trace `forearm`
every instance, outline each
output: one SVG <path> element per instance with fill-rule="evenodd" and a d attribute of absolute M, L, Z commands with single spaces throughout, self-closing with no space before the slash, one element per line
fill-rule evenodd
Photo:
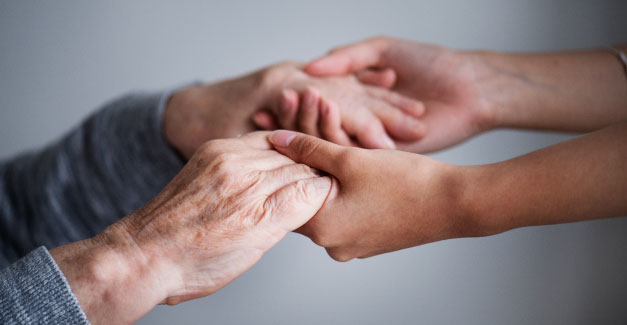
<path fill-rule="evenodd" d="M 49 252 L 63 273 L 82 309 L 91 323 L 96 324 L 104 323 L 111 324 L 129 324 L 135 322 L 167 297 L 167 293 L 171 289 L 171 285 L 177 278 L 174 274 L 175 267 L 165 267 L 161 260 L 152 256 L 147 256 L 122 229 L 122 222 L 114 225 L 95 237 L 56 248 Z"/>
<path fill-rule="evenodd" d="M 627 124 L 620 124 L 507 161 L 490 165 L 465 167 L 461 167 L 464 171 L 464 195 L 461 201 L 474 232 L 470 235 L 488 235 L 502 232 L 518 227 L 562 223 L 627 215 L 627 128 Z"/>
<path fill-rule="evenodd" d="M 11 262 L 35 248 L 44 245 L 50 248 L 92 236 L 120 218 L 136 209 L 157 193 L 176 174 L 183 164 L 163 139 L 161 127 L 162 94 L 126 96 L 105 106 L 62 139 L 42 150 L 30 153 L 0 164 L 0 238 L 4 247 L 0 261 L 0 266 Z"/>
<path fill-rule="evenodd" d="M 485 100 L 491 108 L 493 113 L 492 127 L 505 127 L 575 131 L 590 131 L 599 129 L 617 122 L 627 121 L 627 77 L 620 61 L 609 49 L 556 53 L 522 54 L 487 52 L 469 52 L 465 53 L 475 67 L 476 79 Z M 625 51 L 627 47 L 620 48 Z"/>

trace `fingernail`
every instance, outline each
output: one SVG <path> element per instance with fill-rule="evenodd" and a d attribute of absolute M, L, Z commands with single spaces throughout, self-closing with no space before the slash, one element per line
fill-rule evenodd
<path fill-rule="evenodd" d="M 304 94 L 303 103 L 304 107 L 311 107 L 315 105 L 315 103 L 316 95 L 310 91 L 309 91 Z"/>
<path fill-rule="evenodd" d="M 270 135 L 269 139 L 271 143 L 278 147 L 282 147 L 284 148 L 288 147 L 291 142 L 297 135 L 297 133 L 295 132 L 283 130 L 277 130 L 279 131 L 275 131 Z"/>
<path fill-rule="evenodd" d="M 329 110 L 328 105 L 328 103 L 326 101 L 322 100 L 322 104 L 320 106 L 320 111 L 321 115 L 327 115 Z"/>
<path fill-rule="evenodd" d="M 406 125 L 410 128 L 419 128 L 422 126 L 422 122 L 419 121 L 419 120 L 409 117 L 408 116 L 405 120 Z"/>
<path fill-rule="evenodd" d="M 280 109 L 282 113 L 288 113 L 290 110 L 291 112 L 291 104 L 289 98 L 288 92 L 287 90 L 283 90 L 280 102 Z"/>
<path fill-rule="evenodd" d="M 394 141 L 386 135 L 384 137 L 384 141 L 386 145 L 389 149 L 396 149 L 396 147 Z"/>
<path fill-rule="evenodd" d="M 413 118 L 407 118 L 406 121 L 406 125 L 409 130 L 415 135 L 417 136 L 421 136 L 424 134 L 425 130 L 425 126 L 423 122 L 415 119 Z"/>

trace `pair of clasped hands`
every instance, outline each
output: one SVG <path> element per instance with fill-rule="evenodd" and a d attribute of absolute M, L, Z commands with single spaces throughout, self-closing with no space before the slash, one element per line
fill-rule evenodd
<path fill-rule="evenodd" d="M 328 55 L 306 64 L 282 63 L 239 78 L 181 89 L 170 97 L 163 118 L 164 137 L 188 162 L 182 170 L 153 200 L 93 238 L 51 250 L 91 322 L 125 323 L 137 320 L 157 304 L 175 304 L 214 293 L 246 271 L 289 232 L 297 231 L 325 248 L 331 257 L 342 262 L 450 238 L 490 235 L 520 226 L 581 220 L 593 208 L 561 199 L 556 193 L 567 193 L 564 198 L 586 197 L 587 202 L 603 202 L 603 196 L 595 201 L 590 178 L 617 194 L 623 191 L 619 175 L 607 176 L 614 165 L 602 166 L 597 158 L 608 152 L 607 162 L 615 162 L 626 128 L 610 129 L 576 142 L 486 169 L 479 166 L 454 166 L 417 154 L 441 149 L 458 143 L 482 131 L 503 126 L 543 128 L 557 126 L 563 130 L 588 131 L 602 128 L 612 120 L 624 120 L 623 76 L 615 59 L 605 53 L 566 57 L 563 62 L 610 72 L 568 77 L 575 70 L 566 66 L 562 74 L 541 72 L 558 67 L 549 59 L 510 57 L 511 65 L 506 66 L 503 56 L 450 50 L 442 47 L 380 37 L 332 50 Z M 506 91 L 533 92 L 533 102 L 519 105 L 539 109 L 537 114 L 500 102 Z M 617 90 L 599 97 L 587 93 L 593 88 L 584 82 L 589 75 L 597 78 L 589 84 L 603 84 L 597 77 L 611 78 Z M 620 215 L 623 203 L 602 203 L 598 217 Z M 572 91 L 555 87 L 545 93 L 539 85 L 551 84 L 554 75 L 565 76 L 554 85 L 566 85 L 563 80 L 574 82 Z M 606 117 L 590 118 L 590 106 L 608 107 Z M 547 108 L 570 107 L 567 116 L 562 112 Z M 527 73 L 540 75 L 535 79 L 516 77 Z M 573 161 L 572 152 L 589 152 Z M 559 170 L 572 176 L 562 178 L 551 170 Z M 599 64 L 579 64 L 579 57 Z M 495 202 L 479 208 L 472 202 Z M 560 219 L 561 213 L 571 216 L 569 220 Z M 581 105 L 583 115 L 574 111 Z M 513 110 L 498 110 L 506 106 Z"/>

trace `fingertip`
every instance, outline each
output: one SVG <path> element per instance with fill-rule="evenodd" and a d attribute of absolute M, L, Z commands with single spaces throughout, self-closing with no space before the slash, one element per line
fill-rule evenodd
<path fill-rule="evenodd" d="M 279 130 L 272 132 L 268 137 L 269 141 L 276 147 L 285 148 L 287 148 L 289 145 L 298 134 L 299 133 L 291 131 L 285 130 Z"/>
<path fill-rule="evenodd" d="M 356 74 L 357 78 L 363 83 L 379 87 L 388 89 L 393 87 L 396 82 L 396 73 L 391 68 L 387 68 L 382 70 L 367 70 L 361 71 Z"/>
<path fill-rule="evenodd" d="M 378 125 L 376 126 L 372 126 L 365 128 L 357 134 L 357 139 L 360 145 L 365 148 L 370 149 L 396 149 L 396 146 L 394 142 L 388 135 L 382 125 Z"/>
<path fill-rule="evenodd" d="M 275 121 L 274 120 L 274 116 L 268 112 L 264 111 L 256 112 L 253 116 L 253 121 L 256 126 L 264 130 L 272 130 L 276 129 L 277 126 Z"/>
<path fill-rule="evenodd" d="M 348 61 L 343 57 L 338 55 L 330 54 L 330 55 L 319 58 L 312 61 L 305 66 L 304 71 L 308 74 L 315 76 L 336 75 L 345 74 L 348 67 Z"/>
<path fill-rule="evenodd" d="M 284 89 L 281 93 L 281 99 L 280 103 L 281 109 L 283 113 L 288 113 L 296 110 L 298 106 L 298 102 L 299 98 L 298 94 L 295 90 L 291 89 Z"/>
<path fill-rule="evenodd" d="M 420 118 L 420 117 L 424 116 L 425 112 L 426 112 L 426 108 L 425 104 L 421 101 L 412 99 L 408 99 L 405 105 L 403 105 L 402 109 L 407 113 L 416 118 Z"/>

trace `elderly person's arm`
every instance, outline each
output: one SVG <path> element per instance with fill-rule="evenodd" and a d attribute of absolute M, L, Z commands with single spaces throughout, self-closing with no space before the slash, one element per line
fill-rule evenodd
<path fill-rule="evenodd" d="M 211 139 L 236 136 L 255 129 L 250 119 L 257 111 L 276 111 L 282 87 L 305 87 L 309 81 L 321 86 L 323 81 L 307 77 L 293 64 L 287 63 L 267 68 L 242 77 L 212 84 L 196 85 L 182 89 L 171 96 L 163 94 L 131 95 L 111 103 L 91 117 L 61 140 L 39 152 L 30 153 L 0 164 L 0 232 L 2 247 L 0 266 L 4 266 L 34 249 L 28 256 L 3 270 L 0 282 L 1 316 L 10 320 L 55 321 L 65 323 L 84 322 L 85 318 L 68 286 L 64 276 L 43 246 L 50 248 L 91 237 L 115 221 L 139 207 L 156 194 L 176 173 L 201 144 Z M 333 87 L 346 90 L 342 95 L 342 103 L 360 109 L 364 98 L 353 80 L 334 80 Z M 381 133 L 372 132 L 368 135 L 372 141 L 381 141 Z M 381 103 L 374 94 L 365 99 Z M 386 109 L 396 110 L 390 102 Z"/>
<path fill-rule="evenodd" d="M 168 93 L 129 95 L 108 104 L 63 138 L 41 151 L 27 153 L 0 164 L 0 237 L 1 243 L 0 268 L 33 251 L 25 257 L 0 272 L 0 322 L 42 322 L 77 323 L 85 322 L 85 317 L 70 290 L 64 277 L 44 246 L 53 247 L 92 236 L 149 200 L 182 168 L 183 162 L 166 142 L 162 134 L 162 116 Z"/>
<path fill-rule="evenodd" d="M 25 263 L 19 262 L 11 266 L 9 270 L 28 272 L 28 264 L 50 268 L 49 276 L 42 276 L 38 287 L 31 286 L 14 301 L 12 296 L 3 299 L 2 322 L 26 322 L 82 323 L 86 322 L 120 324 L 133 323 L 159 303 L 175 304 L 210 294 L 220 289 L 247 270 L 268 250 L 289 232 L 301 226 L 318 211 L 328 196 L 332 182 L 329 177 L 322 177 L 307 166 L 298 164 L 272 150 L 265 133 L 255 133 L 236 139 L 211 141 L 201 147 L 181 171 L 163 191 L 147 204 L 109 227 L 95 237 L 56 248 L 48 256 L 32 253 Z M 60 295 L 56 293 L 48 297 L 51 301 L 41 301 L 39 294 L 45 295 L 55 290 L 62 291 L 67 300 L 64 304 L 56 304 Z M 33 299 L 25 313 L 10 307 L 28 302 Z M 22 281 L 31 282 L 26 276 L 12 276 L 20 288 Z"/>
<path fill-rule="evenodd" d="M 108 104 L 59 141 L 41 151 L 27 153 L 0 165 L 1 182 L 0 187 L 0 236 L 2 243 L 1 265 L 6 265 L 39 246 L 53 247 L 92 236 L 152 198 L 183 167 L 183 162 L 167 144 L 161 132 L 161 117 L 168 94 L 138 94 L 126 96 Z"/>

